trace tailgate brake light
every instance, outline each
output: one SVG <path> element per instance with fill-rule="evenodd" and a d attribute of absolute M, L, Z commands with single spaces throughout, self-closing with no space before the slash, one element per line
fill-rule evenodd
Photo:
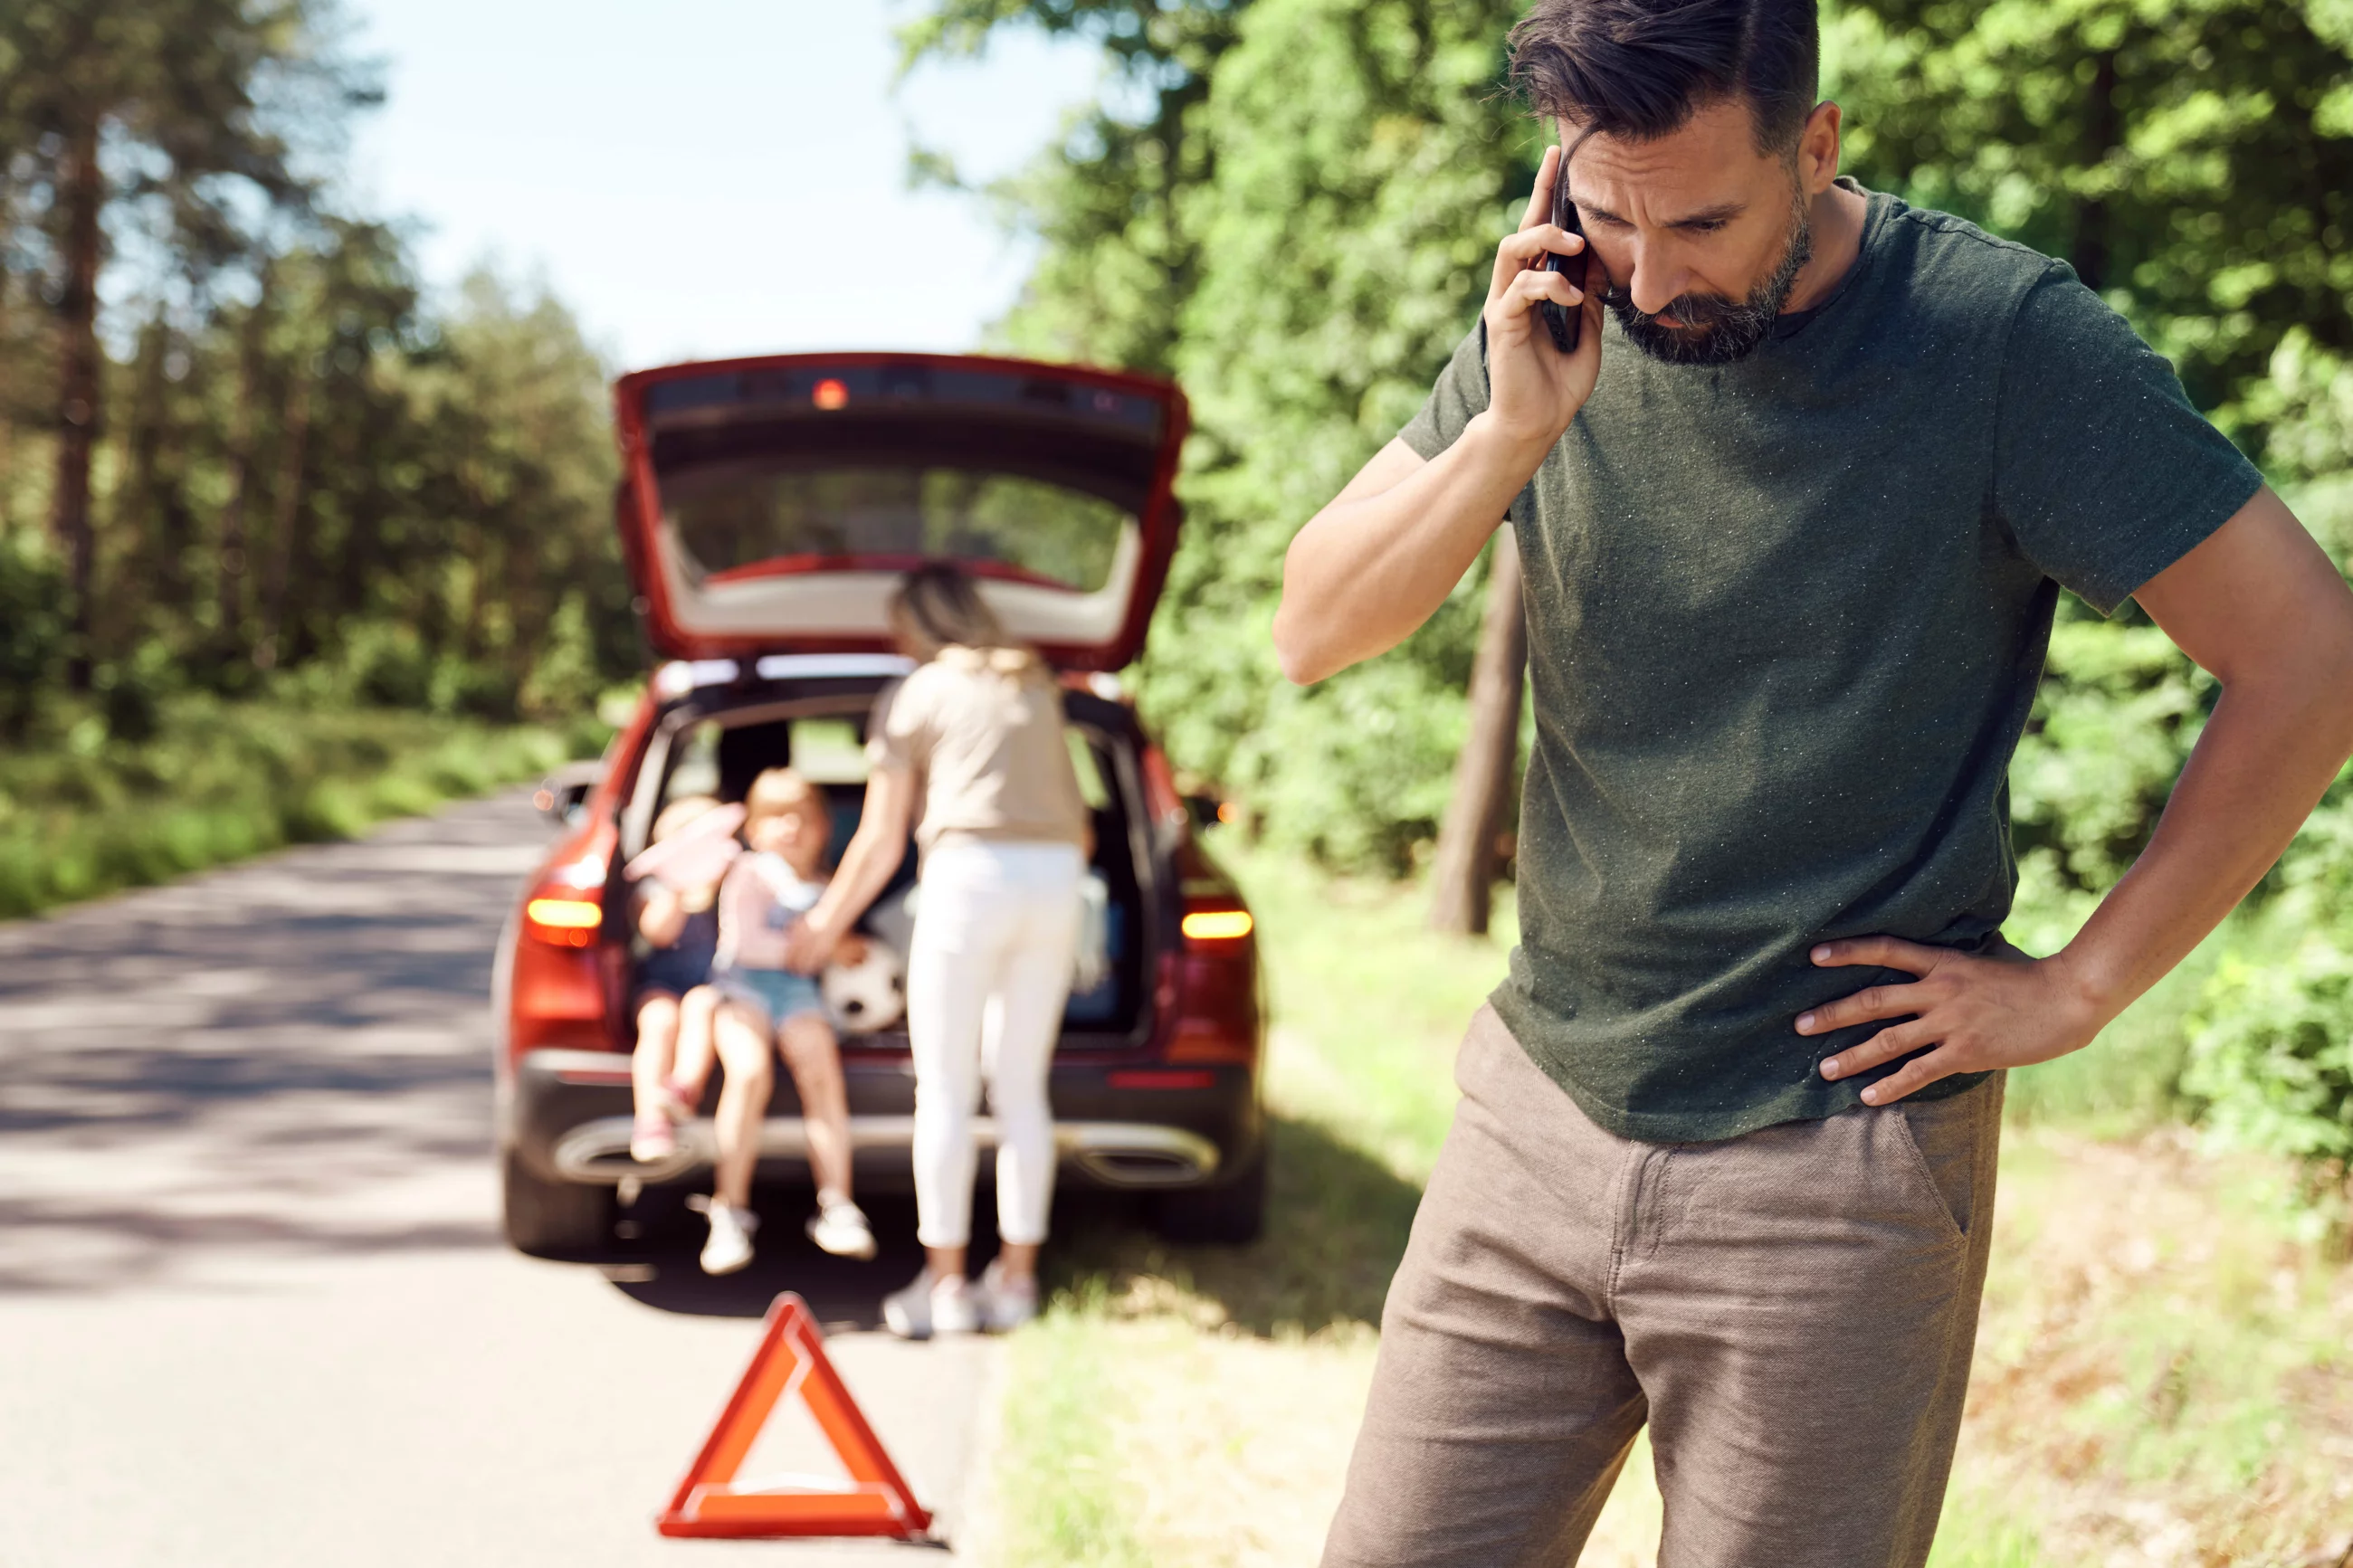
<path fill-rule="evenodd" d="M 584 947 L 590 945 L 602 924 L 605 913 L 600 902 L 575 897 L 534 897 L 527 902 L 523 912 L 526 933 L 540 941 L 559 946 Z"/>
<path fill-rule="evenodd" d="M 1113 1089 L 1180 1090 L 1214 1089 L 1217 1083 L 1216 1073 L 1207 1069 L 1123 1069 L 1107 1073 L 1106 1082 Z"/>

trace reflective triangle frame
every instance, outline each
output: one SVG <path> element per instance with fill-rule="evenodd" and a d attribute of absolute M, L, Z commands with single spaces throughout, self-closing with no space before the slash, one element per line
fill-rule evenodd
<path fill-rule="evenodd" d="M 660 1534 L 672 1537 L 884 1536 L 913 1540 L 927 1535 L 933 1516 L 920 1505 L 823 1351 L 823 1334 L 802 1297 L 786 1291 L 772 1302 L 758 1347 L 701 1449 L 656 1522 Z M 825 1478 L 794 1476 L 739 1484 L 736 1474 L 778 1401 L 799 1394 L 850 1476 L 848 1485 Z"/>

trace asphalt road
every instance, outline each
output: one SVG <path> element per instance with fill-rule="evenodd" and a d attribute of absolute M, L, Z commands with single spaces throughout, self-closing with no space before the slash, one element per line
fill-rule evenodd
<path fill-rule="evenodd" d="M 754 1348 L 759 1315 L 778 1289 L 799 1289 L 829 1322 L 829 1349 L 887 1446 L 951 1541 L 973 1544 L 971 1493 L 997 1347 L 977 1339 L 905 1346 L 872 1331 L 875 1300 L 914 1271 L 911 1211 L 871 1205 L 890 1249 L 871 1266 L 828 1260 L 797 1237 L 797 1197 L 763 1194 L 772 1220 L 754 1268 L 723 1282 L 698 1274 L 686 1230 L 654 1224 L 629 1258 L 600 1268 L 538 1263 L 510 1254 L 498 1237 L 491 1150 L 488 998 L 493 942 L 509 900 L 548 831 L 515 795 L 392 826 L 363 842 L 302 850 L 0 929 L 0 1568 L 560 1563 L 566 1567 L 753 1560 L 810 1565 L 939 1563 L 965 1553 L 897 1544 L 669 1542 L 650 1524 Z M 744 1474 L 830 1468 L 806 1417 L 773 1422 Z"/>

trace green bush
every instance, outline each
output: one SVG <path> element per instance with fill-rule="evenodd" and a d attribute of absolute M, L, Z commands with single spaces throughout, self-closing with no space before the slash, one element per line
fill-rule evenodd
<path fill-rule="evenodd" d="M 586 594 L 567 593 L 552 617 L 530 670 L 517 696 L 522 714 L 540 721 L 592 710 L 605 686 L 598 666 Z"/>
<path fill-rule="evenodd" d="M 2353 775 L 2340 781 L 2274 874 L 2278 889 L 2209 983 L 2189 1029 L 2189 1058 L 2182 1087 L 2202 1106 L 2205 1121 L 2219 1140 L 2289 1155 L 2300 1162 L 2316 1194 L 2353 1197 Z"/>
<path fill-rule="evenodd" d="M 322 672 L 330 669 L 353 700 L 377 707 L 421 710 L 428 706 L 432 693 L 433 668 L 431 654 L 413 626 L 395 623 L 368 620 L 347 628 L 343 647 L 333 666 L 320 666 Z"/>
<path fill-rule="evenodd" d="M 151 639 L 139 645 L 129 658 L 99 667 L 93 683 L 99 700 L 99 710 L 110 739 L 136 744 L 153 740 L 162 728 L 164 702 L 184 684 L 173 651 L 160 641 Z"/>
<path fill-rule="evenodd" d="M 2353 1163 L 2353 953 L 2347 949 L 2348 931 L 2314 931 L 2266 961 L 2236 954 L 2226 959 L 2210 985 L 2184 1087 L 2207 1103 L 2208 1125 L 2228 1142 L 2291 1154 L 2323 1185 L 2341 1185 Z"/>
<path fill-rule="evenodd" d="M 2102 892 L 2120 877 L 2145 844 L 2211 706 L 2215 684 L 2134 607 L 2106 621 L 2071 596 L 2063 599 L 2032 715 L 2010 773 L 2014 834 L 2021 861 L 2042 856 L 2065 886 Z"/>
<path fill-rule="evenodd" d="M 508 670 L 489 662 L 449 654 L 433 668 L 428 707 L 437 714 L 468 717 L 511 723 L 520 717 L 520 684 Z"/>
<path fill-rule="evenodd" d="M 570 756 L 594 754 L 607 732 L 593 717 L 563 728 L 503 726 L 466 719 L 291 700 L 230 703 L 200 692 L 157 698 L 153 731 L 137 742 L 111 732 L 111 721 L 96 707 L 60 702 L 39 742 L 0 753 L 0 918 L 153 882 L 289 844 L 349 837 L 386 817 L 426 812 L 446 802 L 533 777 Z"/>
<path fill-rule="evenodd" d="M 29 729 L 62 671 L 67 627 L 60 608 L 64 599 L 62 573 L 34 534 L 0 528 L 0 738 L 20 740 Z"/>
<path fill-rule="evenodd" d="M 311 707 L 343 706 L 413 711 L 508 724 L 526 719 L 562 725 L 592 710 L 601 688 L 580 595 L 566 595 L 524 678 L 519 679 L 506 663 L 489 658 L 470 658 L 452 649 L 436 653 L 414 627 L 394 621 L 368 620 L 347 626 L 341 647 L 331 656 L 309 661 L 280 675 L 268 689 L 271 697 Z"/>

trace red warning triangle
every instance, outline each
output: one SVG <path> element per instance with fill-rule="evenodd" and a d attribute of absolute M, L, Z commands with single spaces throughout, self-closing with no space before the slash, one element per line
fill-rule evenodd
<path fill-rule="evenodd" d="M 657 1521 L 660 1534 L 676 1537 L 882 1536 L 919 1538 L 928 1531 L 932 1517 L 916 1500 L 823 1351 L 821 1331 L 802 1298 L 787 1291 L 772 1303 L 757 1349 L 704 1444 Z M 831 1484 L 796 1477 L 791 1484 L 734 1486 L 737 1471 L 779 1400 L 798 1394 L 849 1473 L 848 1483 Z"/>

